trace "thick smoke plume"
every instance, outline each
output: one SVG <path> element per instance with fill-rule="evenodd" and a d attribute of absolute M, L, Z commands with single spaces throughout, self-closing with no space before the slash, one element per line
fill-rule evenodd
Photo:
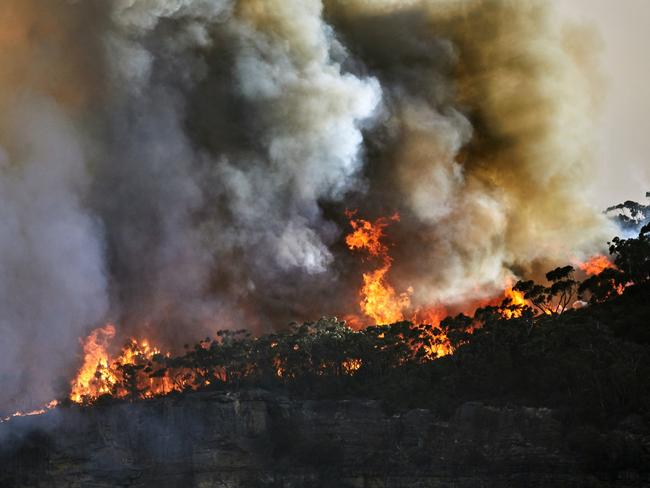
<path fill-rule="evenodd" d="M 49 400 L 77 362 L 78 338 L 109 320 L 118 323 L 122 335 L 145 335 L 171 348 L 224 326 L 262 330 L 326 314 L 356 313 L 362 263 L 345 251 L 346 207 L 370 218 L 399 212 L 401 220 L 389 229 L 394 260 L 391 279 L 401 291 L 413 286 L 412 302 L 417 306 L 456 304 L 490 295 L 514 277 L 594 250 L 610 233 L 600 214 L 581 197 L 589 179 L 590 117 L 593 106 L 593 62 L 580 34 L 559 24 L 543 2 L 478 1 L 302 0 L 151 0 L 69 1 L 4 0 L 0 8 L 0 289 L 0 409 Z"/>

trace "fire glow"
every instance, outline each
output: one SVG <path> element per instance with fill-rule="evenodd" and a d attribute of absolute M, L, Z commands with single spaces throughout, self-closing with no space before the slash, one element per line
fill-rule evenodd
<path fill-rule="evenodd" d="M 577 263 L 579 268 L 583 271 L 589 276 L 594 276 L 598 275 L 602 272 L 607 269 L 617 269 L 615 265 L 604 255 L 594 255 L 587 261 L 583 263 Z"/>
<path fill-rule="evenodd" d="M 356 213 L 349 211 L 345 214 L 350 218 L 351 233 L 346 236 L 346 244 L 351 251 L 364 251 L 369 258 L 379 262 L 379 267 L 369 272 L 363 273 L 363 284 L 359 292 L 361 298 L 360 309 L 369 320 L 371 324 L 390 324 L 405 320 L 409 320 L 414 323 L 423 323 L 438 325 L 447 315 L 445 308 L 441 306 L 426 307 L 412 310 L 411 298 L 415 289 L 411 286 L 407 287 L 405 291 L 398 293 L 388 280 L 388 276 L 393 260 L 389 253 L 389 248 L 383 241 L 387 236 L 385 230 L 392 223 L 399 222 L 400 216 L 396 213 L 389 217 L 381 217 L 373 222 L 367 220 L 354 218 Z M 527 304 L 522 294 L 507 286 L 504 297 L 510 300 L 511 308 L 503 312 L 505 318 L 516 318 L 522 315 L 518 309 Z M 490 300 L 470 304 L 469 309 L 473 310 L 487 304 L 492 304 L 495 300 Z M 360 323 L 364 321 L 357 317 L 353 317 L 353 323 Z"/>
<path fill-rule="evenodd" d="M 388 218 L 381 217 L 373 223 L 367 220 L 354 218 L 354 212 L 347 212 L 353 232 L 346 237 L 346 243 L 350 250 L 364 251 L 371 257 L 376 259 L 380 264 L 379 268 L 369 272 L 363 273 L 363 285 L 360 292 L 362 298 L 360 305 L 362 312 L 376 324 L 390 324 L 404 320 L 404 311 L 411 306 L 410 295 L 412 291 L 411 287 L 402 293 L 397 293 L 387 280 L 387 275 L 392 265 L 392 259 L 388 252 L 388 248 L 382 241 L 385 236 L 384 229 L 392 222 L 400 221 L 397 213 Z"/>
<path fill-rule="evenodd" d="M 78 404 L 91 404 L 104 396 L 121 399 L 132 398 L 154 398 L 172 393 L 198 389 L 216 382 L 228 383 L 231 379 L 225 369 L 217 369 L 209 372 L 183 366 L 174 366 L 170 353 L 163 353 L 148 340 L 131 338 L 116 354 L 111 354 L 112 344 L 117 335 L 116 327 L 110 323 L 92 331 L 82 342 L 83 356 L 82 364 L 70 385 L 69 401 Z M 399 222 L 399 214 L 371 221 L 355 217 L 355 212 L 347 212 L 352 231 L 344 239 L 351 252 L 363 252 L 362 259 L 376 267 L 363 274 L 359 290 L 359 310 L 366 318 L 353 314 L 348 315 L 347 325 L 356 330 L 372 325 L 386 326 L 409 320 L 411 330 L 424 335 L 423 360 L 428 361 L 455 353 L 441 322 L 447 315 L 447 310 L 441 306 L 414 310 L 410 299 L 414 291 L 411 286 L 399 294 L 390 283 L 388 274 L 394 261 L 389 252 L 386 230 L 391 224 Z M 516 290 L 506 285 L 503 297 L 466 305 L 468 311 L 487 306 L 495 307 L 504 319 L 515 319 L 523 316 L 523 310 L 530 305 L 522 292 Z M 617 268 L 604 256 L 595 256 L 585 263 L 575 263 L 588 275 L 598 274 L 605 270 Z M 340 371 L 345 375 L 353 375 L 363 367 L 362 359 L 348 357 L 340 362 Z M 278 355 L 273 361 L 273 369 L 277 378 L 291 380 L 292 374 Z M 42 409 L 26 412 L 17 412 L 3 420 L 6 421 L 14 417 L 40 415 L 56 407 L 60 403 L 55 400 Z M 218 340 L 206 339 L 197 346 L 198 351 L 209 351 L 212 345 L 223 343 Z M 464 332 L 472 333 L 476 325 L 470 324 Z M 276 351 L 278 342 L 271 342 L 269 348 Z M 300 346 L 294 345 L 292 349 L 298 353 Z M 428 328 L 416 324 L 429 324 Z"/>
<path fill-rule="evenodd" d="M 13 418 L 20 417 L 25 417 L 36 416 L 44 414 L 49 411 L 57 407 L 60 403 L 56 400 L 51 400 L 45 407 L 38 409 L 26 412 L 18 411 L 0 420 L 0 422 L 7 422 Z"/>
<path fill-rule="evenodd" d="M 506 319 L 519 318 L 522 316 L 522 308 L 528 304 L 525 298 L 523 293 L 512 289 L 513 288 L 508 288 L 505 293 L 505 298 L 510 301 L 510 308 L 505 308 L 502 312 L 502 314 Z"/>
<path fill-rule="evenodd" d="M 104 395 L 108 395 L 118 398 L 125 398 L 135 391 L 144 398 L 148 398 L 186 389 L 190 378 L 185 377 L 181 371 L 178 375 L 164 374 L 157 374 L 151 369 L 152 361 L 162 355 L 159 349 L 151 346 L 148 340 L 131 339 L 122 349 L 118 357 L 112 358 L 108 349 L 116 333 L 115 326 L 110 323 L 103 327 L 92 331 L 83 344 L 84 358 L 83 363 L 71 384 L 70 400 L 76 403 L 86 403 L 91 402 Z M 129 389 L 122 386 L 129 385 Z"/>
<path fill-rule="evenodd" d="M 372 324 L 390 324 L 409 319 L 413 324 L 424 323 L 434 325 L 439 334 L 431 337 L 431 346 L 426 352 L 426 358 L 433 359 L 454 353 L 453 349 L 444 331 L 438 327 L 446 315 L 446 310 L 442 306 L 412 310 L 411 296 L 415 290 L 410 286 L 399 294 L 387 279 L 393 262 L 388 246 L 383 242 L 386 237 L 386 228 L 392 223 L 399 222 L 400 216 L 396 213 L 389 217 L 381 217 L 373 222 L 355 217 L 356 211 L 346 211 L 352 231 L 346 237 L 346 244 L 351 251 L 364 251 L 371 260 L 378 261 L 379 267 L 371 271 L 363 273 L 363 284 L 359 292 L 361 299 L 360 310 Z M 502 310 L 503 316 L 508 319 L 521 317 L 522 309 L 527 304 L 522 293 L 507 288 L 505 298 L 510 305 Z M 352 315 L 352 321 L 357 328 L 365 320 Z M 477 303 L 469 307 L 473 310 L 487 303 Z"/>
<path fill-rule="evenodd" d="M 612 270 L 619 271 L 619 268 L 607 257 L 603 255 L 595 255 L 585 262 L 580 262 L 576 263 L 579 269 L 583 271 L 588 276 L 592 277 L 597 276 L 607 270 Z M 618 283 L 615 287 L 615 293 L 618 295 L 622 295 L 627 287 L 631 286 L 633 283 L 629 282 L 627 283 Z"/>
<path fill-rule="evenodd" d="M 566 137 L 565 127 L 589 127 L 592 84 L 549 11 L 506 0 L 484 2 L 370 1 L 299 2 L 171 0 L 89 2 L 40 2 L 36 0 L 4 0 L 9 15 L 0 18 L 2 104 L 0 136 L 1 264 L 6 276 L 0 321 L 11 339 L 3 342 L 1 416 L 46 405 L 59 389 L 61 375 L 73 403 L 89 398 L 130 396 L 123 385 L 152 394 L 175 392 L 193 382 L 193 373 L 169 367 L 164 375 L 148 364 L 168 350 L 178 354 L 183 333 L 190 341 L 223 329 L 245 327 L 255 334 L 326 314 L 344 317 L 353 330 L 402 322 L 430 325 L 434 333 L 428 358 L 451 354 L 443 319 L 487 306 L 497 308 L 513 274 L 594 249 L 608 228 L 605 217 L 582 197 L 587 181 L 563 176 L 580 172 L 589 160 L 591 137 Z M 371 367 L 350 362 L 350 373 Z M 361 213 L 344 217 L 342 209 L 354 207 Z M 43 56 L 43 45 L 61 56 Z"/>

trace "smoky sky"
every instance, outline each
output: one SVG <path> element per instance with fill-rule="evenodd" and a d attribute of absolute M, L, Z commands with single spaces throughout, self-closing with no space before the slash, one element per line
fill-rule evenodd
<path fill-rule="evenodd" d="M 602 94 L 596 119 L 596 150 L 595 167 L 597 174 L 591 199 L 606 208 L 614 201 L 620 202 L 630 199 L 642 201 L 645 194 L 650 188 L 650 143 L 647 136 L 650 126 L 650 96 L 647 88 L 650 75 L 650 61 L 644 52 L 650 36 L 646 27 L 650 21 L 650 4 L 642 0 L 630 0 L 623 3 L 610 0 L 553 0 L 561 14 L 570 22 L 591 33 L 595 40 L 596 48 L 592 50 L 598 58 L 601 74 Z"/>
<path fill-rule="evenodd" d="M 370 219 L 399 212 L 402 218 L 388 229 L 394 263 L 390 278 L 399 292 L 413 286 L 413 305 L 456 304 L 493 294 L 518 275 L 599 250 L 611 232 L 601 214 L 584 199 L 592 174 L 592 118 L 596 93 L 590 37 L 564 27 L 545 2 L 338 0 L 91 0 L 86 2 L 5 0 L 0 7 L 0 149 L 0 407 L 42 402 L 58 395 L 78 363 L 79 338 L 108 321 L 115 322 L 122 337 L 141 334 L 172 348 L 225 327 L 248 328 L 260 332 L 323 315 L 358 313 L 358 286 L 366 264 L 345 250 L 346 208 Z"/>

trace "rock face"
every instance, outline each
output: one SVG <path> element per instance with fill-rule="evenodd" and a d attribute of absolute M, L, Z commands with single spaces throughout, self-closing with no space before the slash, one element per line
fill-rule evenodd
<path fill-rule="evenodd" d="M 625 487 L 648 486 L 649 447 L 642 419 L 628 419 L 613 438 L 621 445 L 606 446 L 605 452 L 624 456 L 619 463 L 598 464 L 599 449 L 590 457 L 590 446 L 611 439 L 596 431 L 569 434 L 553 412 L 547 409 L 490 407 L 477 403 L 463 404 L 449 421 L 439 421 L 428 410 L 414 410 L 398 415 L 387 414 L 375 401 L 298 401 L 260 391 L 235 394 L 196 393 L 137 403 L 122 403 L 103 406 L 61 408 L 39 417 L 17 418 L 0 426 L 0 487 L 110 488 L 117 487 L 233 487 L 331 488 L 536 487 Z M 632 463 L 625 455 L 635 457 Z"/>

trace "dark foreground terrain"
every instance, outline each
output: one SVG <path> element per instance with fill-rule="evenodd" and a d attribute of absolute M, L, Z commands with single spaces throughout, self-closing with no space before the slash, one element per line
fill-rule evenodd
<path fill-rule="evenodd" d="M 297 401 L 256 389 L 236 394 L 209 392 L 193 393 L 132 404 L 124 403 L 88 408 L 76 407 L 56 410 L 38 418 L 20 418 L 1 426 L 3 451 L 1 457 L 0 485 L 27 487 L 298 487 L 523 487 L 638 487 L 650 484 L 650 437 L 643 418 L 632 415 L 606 431 L 582 427 L 568 428 L 553 410 L 544 408 L 492 407 L 479 403 L 465 403 L 458 408 L 450 419 L 443 421 L 425 408 L 389 415 L 377 401 Z"/>

